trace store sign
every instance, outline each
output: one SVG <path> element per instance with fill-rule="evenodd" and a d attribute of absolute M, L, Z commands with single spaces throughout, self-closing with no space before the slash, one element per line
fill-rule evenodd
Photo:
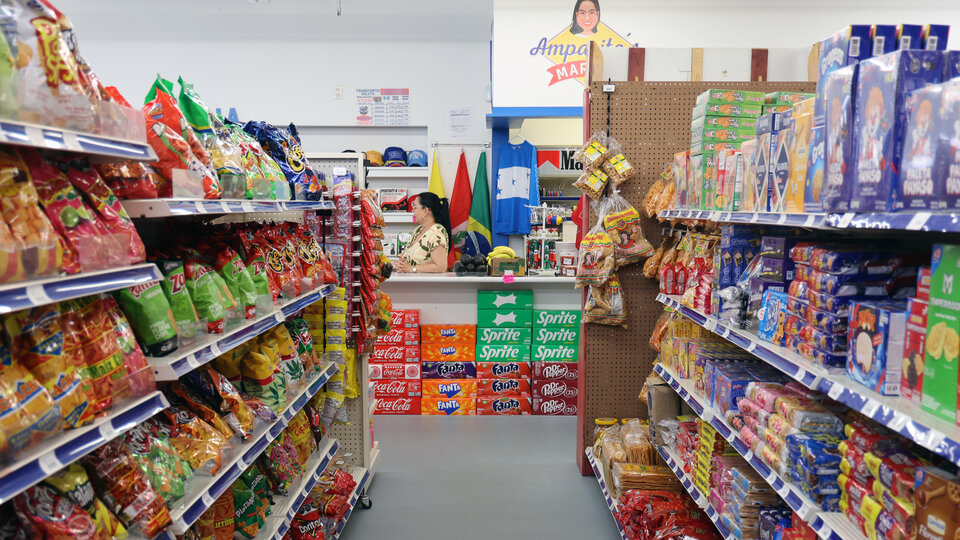
<path fill-rule="evenodd" d="M 537 157 L 538 167 L 543 167 L 544 164 L 549 164 L 559 171 L 579 171 L 583 169 L 583 164 L 573 159 L 573 156 L 578 149 L 571 148 L 569 149 L 543 150 L 537 150 Z"/>

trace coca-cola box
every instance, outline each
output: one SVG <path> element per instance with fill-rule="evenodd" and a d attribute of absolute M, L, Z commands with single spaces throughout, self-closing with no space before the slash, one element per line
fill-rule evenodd
<path fill-rule="evenodd" d="M 534 380 L 532 387 L 534 397 L 549 398 L 559 397 L 568 398 L 576 398 L 578 394 L 577 381 L 553 380 Z"/>
<path fill-rule="evenodd" d="M 410 328 L 419 328 L 420 325 L 419 310 L 396 310 L 398 311 L 391 311 L 392 323 L 391 329 Z"/>
<path fill-rule="evenodd" d="M 530 378 L 532 373 L 530 363 L 526 362 L 477 362 L 477 374 L 478 378 L 489 379 Z"/>
<path fill-rule="evenodd" d="M 369 367 L 370 380 L 396 379 L 417 380 L 421 380 L 421 368 L 420 364 L 412 363 L 385 363 L 381 364 L 370 364 Z"/>
<path fill-rule="evenodd" d="M 407 397 L 420 397 L 422 394 L 422 384 L 420 380 L 389 379 L 391 380 L 378 380 L 374 381 L 374 398 L 380 398 Z"/>
<path fill-rule="evenodd" d="M 420 415 L 421 409 L 421 397 L 395 397 L 393 398 L 380 398 L 374 413 L 380 415 Z"/>
<path fill-rule="evenodd" d="M 419 346 L 394 345 L 379 343 L 375 346 L 370 358 L 370 363 L 418 363 L 420 360 L 420 350 Z"/>
<path fill-rule="evenodd" d="M 549 398 L 533 397 L 533 415 L 540 415 L 565 416 L 573 416 L 577 414 L 577 397 L 569 398 L 562 397 L 556 398 Z"/>
<path fill-rule="evenodd" d="M 525 396 L 510 396 L 508 397 L 481 397 L 477 399 L 476 411 L 478 415 L 530 415 L 532 412 L 531 399 Z"/>
<path fill-rule="evenodd" d="M 531 393 L 530 379 L 523 379 L 515 378 L 513 379 L 478 379 L 477 384 L 478 394 L 482 396 L 504 396 L 525 395 L 529 396 Z"/>
<path fill-rule="evenodd" d="M 376 340 L 376 344 L 399 345 L 403 345 L 410 346 L 419 345 L 420 341 L 420 334 L 418 328 L 394 328 L 387 333 L 379 335 Z"/>
<path fill-rule="evenodd" d="M 536 380 L 561 380 L 576 381 L 579 377 L 579 364 L 570 362 L 535 362 L 533 365 L 533 378 Z"/>

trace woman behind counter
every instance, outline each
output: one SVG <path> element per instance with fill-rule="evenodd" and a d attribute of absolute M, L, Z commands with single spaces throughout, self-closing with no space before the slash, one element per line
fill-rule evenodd
<path fill-rule="evenodd" d="M 447 199 L 441 198 L 432 192 L 423 192 L 417 196 L 412 205 L 412 213 L 418 226 L 414 231 L 411 239 L 395 264 L 395 269 L 399 272 L 428 273 L 439 273 L 447 271 L 447 266 L 450 232 L 449 214 Z"/>

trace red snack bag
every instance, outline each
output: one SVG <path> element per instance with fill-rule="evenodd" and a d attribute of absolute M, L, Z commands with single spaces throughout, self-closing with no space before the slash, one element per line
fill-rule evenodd
<path fill-rule="evenodd" d="M 262 274 L 266 279 L 271 297 L 273 302 L 277 301 L 280 291 L 276 274 L 269 270 L 267 262 L 267 250 L 264 245 L 256 241 L 256 232 L 250 228 L 237 234 L 244 253 L 244 263 L 252 272 L 256 284 L 261 278 Z"/>
<path fill-rule="evenodd" d="M 147 140 L 158 156 L 158 160 L 154 166 L 156 171 L 163 178 L 163 182 L 158 188 L 159 197 L 174 197 L 174 180 L 178 181 L 177 196 L 200 197 L 211 199 L 219 198 L 220 193 L 219 182 L 214 174 L 197 159 L 190 150 L 189 146 L 179 134 L 161 122 L 153 121 L 147 118 Z M 183 181 L 174 178 L 174 173 L 179 170 L 184 173 L 197 175 L 201 180 L 196 184 L 190 181 Z"/>
<path fill-rule="evenodd" d="M 155 390 L 156 386 L 153 370 L 148 363 L 137 341 L 130 323 L 113 297 L 104 298 L 108 311 L 108 315 L 112 323 L 118 344 L 123 355 L 125 368 L 128 374 L 125 384 L 129 390 L 129 394 L 135 396 L 143 396 Z"/>
<path fill-rule="evenodd" d="M 309 243 L 304 241 L 301 237 L 297 229 L 297 225 L 293 223 L 289 223 L 282 225 L 279 229 L 279 233 L 284 242 L 284 254 L 286 258 L 288 253 L 293 254 L 293 259 L 292 263 L 296 265 L 303 277 L 303 289 L 309 290 L 319 286 L 322 281 L 322 277 L 320 274 L 322 268 L 316 265 L 317 260 L 309 249 Z"/>
<path fill-rule="evenodd" d="M 111 537 L 101 534 L 92 516 L 81 507 L 74 503 L 51 487 L 44 484 L 39 484 L 29 488 L 14 499 L 14 507 L 17 515 L 22 522 L 30 525 L 38 537 L 51 540 L 81 539 L 86 540 L 106 540 Z"/>
<path fill-rule="evenodd" d="M 88 395 L 93 413 L 97 415 L 113 405 L 115 397 L 123 397 L 123 385 L 115 389 L 116 382 L 125 379 L 128 375 L 127 369 L 124 363 L 124 357 L 119 345 L 113 322 L 109 315 L 109 309 L 117 304 L 112 298 L 98 296 L 88 296 L 60 304 L 72 310 L 76 319 L 76 329 L 87 372 L 91 374 L 92 393 Z"/>
<path fill-rule="evenodd" d="M 97 164 L 93 165 L 115 195 L 121 199 L 141 199 L 158 197 L 158 187 L 150 175 L 152 169 L 139 162 L 133 161 L 124 161 Z"/>
<path fill-rule="evenodd" d="M 321 521 L 322 516 L 313 501 L 313 497 L 307 497 L 307 499 L 297 512 L 290 524 L 289 535 L 293 540 L 324 540 L 325 538 L 323 523 Z"/>
<path fill-rule="evenodd" d="M 210 156 L 187 121 L 174 98 L 156 85 L 154 85 L 155 97 L 151 100 L 145 103 L 142 109 L 147 117 L 164 124 L 180 135 L 188 144 L 191 152 L 205 167 L 212 168 L 212 162 Z"/>
<path fill-rule="evenodd" d="M 274 227 L 266 227 L 261 230 L 263 235 L 257 237 L 266 252 L 266 261 L 268 273 L 273 273 L 278 287 L 284 298 L 292 298 L 298 296 L 302 293 L 302 276 L 296 266 L 295 259 L 288 263 L 284 250 L 286 245 L 279 237 Z M 296 257 L 295 250 L 291 254 Z"/>

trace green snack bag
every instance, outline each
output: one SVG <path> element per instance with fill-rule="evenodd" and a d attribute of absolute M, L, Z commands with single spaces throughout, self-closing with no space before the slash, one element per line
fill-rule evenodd
<path fill-rule="evenodd" d="M 133 286 L 115 293 L 117 300 L 127 315 L 144 352 L 148 356 L 164 356 L 176 350 L 178 346 L 177 339 L 177 328 L 170 304 L 164 294 L 159 281 L 156 281 Z"/>
<path fill-rule="evenodd" d="M 154 83 L 149 90 L 144 101 L 145 104 L 156 99 L 156 94 L 158 87 L 161 91 L 165 92 L 171 96 L 175 95 L 173 91 L 173 82 L 162 78 L 162 76 L 158 74 Z"/>
<path fill-rule="evenodd" d="M 18 95 L 19 75 L 13 53 L 8 42 L 1 31 L 0 33 L 0 116 L 7 118 L 15 117 L 18 107 Z"/>
<path fill-rule="evenodd" d="M 252 466 L 245 470 L 233 485 L 234 507 L 235 537 L 255 538 L 264 524 L 269 508 L 269 498 L 267 494 L 267 478 L 258 471 L 256 467 Z"/>
<path fill-rule="evenodd" d="M 187 289 L 200 317 L 206 320 L 208 333 L 222 333 L 224 329 L 224 305 L 215 277 L 219 277 L 210 266 L 198 260 L 185 260 L 184 267 Z"/>
<path fill-rule="evenodd" d="M 231 292 L 225 281 L 221 275 L 215 272 L 212 277 L 214 282 L 227 319 L 239 318 L 239 314 L 236 310 L 240 304 Z"/>
<path fill-rule="evenodd" d="M 251 319 L 256 316 L 257 290 L 250 273 L 240 257 L 234 250 L 228 247 L 223 247 L 214 258 L 214 265 L 232 296 L 243 308 L 244 318 Z"/>
<path fill-rule="evenodd" d="M 194 89 L 192 84 L 186 83 L 182 77 L 178 77 L 178 83 L 180 84 L 179 105 L 187 121 L 202 140 L 214 136 L 213 127 L 208 109 Z"/>
<path fill-rule="evenodd" d="M 184 339 L 191 339 L 195 337 L 199 326 L 199 318 L 186 285 L 186 279 L 183 262 L 177 260 L 160 260 L 157 264 L 165 278 L 160 282 L 163 291 L 170 305 L 177 327 L 179 336 Z"/>

